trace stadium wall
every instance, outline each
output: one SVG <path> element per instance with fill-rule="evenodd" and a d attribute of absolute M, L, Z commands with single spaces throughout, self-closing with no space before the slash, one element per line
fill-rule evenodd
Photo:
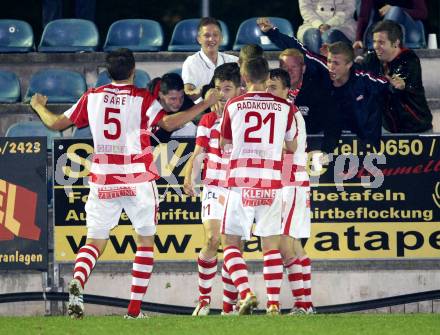
<path fill-rule="evenodd" d="M 355 302 L 438 289 L 440 278 L 440 265 L 434 261 L 418 260 L 420 261 L 317 261 L 313 263 L 312 284 L 313 299 L 316 306 L 324 306 Z M 145 300 L 149 302 L 181 306 L 193 307 L 197 298 L 197 275 L 195 262 L 157 262 Z M 98 264 L 86 287 L 85 293 L 90 294 L 129 299 L 131 263 L 105 263 Z M 22 273 L 7 272 L 1 274 L 0 293 L 41 291 L 46 284 L 44 275 L 36 272 Z M 48 315 L 65 314 L 65 305 L 60 302 L 46 302 L 27 302 L 0 304 L 0 315 Z M 440 313 L 440 300 L 430 300 L 363 311 L 369 313 Z M 260 309 L 265 306 L 265 290 L 261 270 L 262 262 L 250 262 L 250 283 L 260 298 Z M 51 289 L 65 293 L 67 284 L 70 280 L 73 264 L 67 263 L 59 265 L 59 285 Z M 124 314 L 126 309 L 113 307 L 86 304 L 86 315 Z M 219 273 L 214 282 L 212 300 L 212 308 L 220 308 L 222 296 L 221 278 Z M 289 308 L 293 303 L 286 278 L 284 278 L 280 300 L 282 308 Z"/>

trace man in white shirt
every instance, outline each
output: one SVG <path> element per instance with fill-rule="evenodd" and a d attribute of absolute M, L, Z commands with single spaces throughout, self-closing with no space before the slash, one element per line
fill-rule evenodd
<path fill-rule="evenodd" d="M 201 47 L 200 51 L 188 57 L 183 64 L 182 71 L 182 76 L 185 86 L 185 93 L 191 97 L 195 101 L 201 97 L 201 90 L 203 86 L 209 84 L 213 76 L 215 68 L 225 63 L 234 62 L 238 62 L 238 57 L 220 52 L 219 53 L 219 48 L 222 41 L 222 33 L 220 24 L 215 18 L 207 17 L 203 17 L 199 23 L 197 40 Z"/>

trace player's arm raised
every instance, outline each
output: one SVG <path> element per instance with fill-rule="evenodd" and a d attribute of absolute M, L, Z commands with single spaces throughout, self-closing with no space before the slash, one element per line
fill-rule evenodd
<path fill-rule="evenodd" d="M 63 114 L 59 115 L 55 114 L 48 109 L 46 105 L 48 100 L 47 96 L 42 95 L 37 93 L 32 96 L 30 104 L 31 106 L 39 116 L 44 124 L 49 128 L 55 130 L 63 130 L 74 124 L 73 122 Z"/>
<path fill-rule="evenodd" d="M 182 126 L 193 119 L 200 114 L 205 110 L 209 108 L 213 105 L 217 103 L 220 97 L 220 93 L 215 89 L 210 89 L 207 93 L 204 100 L 185 111 L 167 115 L 161 119 L 158 124 L 159 126 L 169 132 L 174 130 Z"/>

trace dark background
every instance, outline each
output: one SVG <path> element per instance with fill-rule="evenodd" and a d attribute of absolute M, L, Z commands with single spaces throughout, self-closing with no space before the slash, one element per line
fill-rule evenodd
<path fill-rule="evenodd" d="M 169 41 L 173 28 L 178 21 L 188 18 L 201 17 L 201 0 L 97 0 L 96 22 L 101 36 L 101 44 L 104 40 L 109 26 L 116 20 L 130 18 L 146 18 L 160 21 L 166 35 L 165 46 Z M 210 15 L 225 21 L 230 30 L 231 39 L 234 39 L 238 27 L 241 22 L 251 17 L 266 16 L 276 16 L 283 17 L 291 21 L 295 30 L 302 23 L 297 0 L 274 0 L 270 1 L 264 0 L 210 0 Z M 33 0 L 18 0 L 14 1 L 2 2 L 2 7 L 0 13 L 0 18 L 19 19 L 30 23 L 34 31 L 36 43 L 38 43 L 42 30 L 42 2 Z M 440 0 L 427 0 L 429 16 L 425 23 L 426 33 L 436 33 L 440 35 Z M 74 17 L 74 0 L 64 0 L 64 18 Z"/>

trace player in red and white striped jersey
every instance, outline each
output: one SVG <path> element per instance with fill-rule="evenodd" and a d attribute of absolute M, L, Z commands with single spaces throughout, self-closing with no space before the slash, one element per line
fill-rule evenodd
<path fill-rule="evenodd" d="M 306 171 L 307 156 L 306 149 L 306 127 L 302 114 L 298 111 L 295 116 L 298 132 L 295 153 L 285 152 L 283 168 L 283 231 L 281 239 L 281 252 L 294 299 L 292 314 L 310 314 L 314 312 L 311 296 L 311 263 L 301 243 L 301 239 L 310 237 L 311 224 L 310 213 L 310 192 L 309 177 Z M 288 98 L 293 103 L 297 90 L 289 90 L 292 80 L 299 80 L 293 72 L 294 78 L 289 77 L 289 73 L 282 69 L 272 69 L 267 84 L 267 91 L 282 98 Z M 300 59 L 297 64 L 302 64 Z"/>
<path fill-rule="evenodd" d="M 281 230 L 282 184 L 281 175 L 283 144 L 293 151 L 296 128 L 294 120 L 295 108 L 285 100 L 265 92 L 265 83 L 269 73 L 268 62 L 263 58 L 255 58 L 244 63 L 241 68 L 242 77 L 246 84 L 248 93 L 228 101 L 225 107 L 221 133 L 221 146 L 231 146 L 228 176 L 229 192 L 222 227 L 222 242 L 224 249 L 224 263 L 241 296 L 239 314 L 248 314 L 257 304 L 256 298 L 249 286 L 246 264 L 239 249 L 241 238 L 249 239 L 254 218 L 256 222 L 254 234 L 261 237 L 264 256 L 264 277 L 268 296 L 267 307 L 268 314 L 279 314 L 279 295 L 282 279 L 283 267 L 279 246 Z"/>
<path fill-rule="evenodd" d="M 86 92 L 73 107 L 61 115 L 55 115 L 46 108 L 47 97 L 37 93 L 32 97 L 31 105 L 45 124 L 51 129 L 62 130 L 74 124 L 78 127 L 90 125 L 94 143 L 94 152 L 90 174 L 90 191 L 86 205 L 88 231 L 86 245 L 79 249 L 75 263 L 73 278 L 69 285 L 69 301 L 68 312 L 74 318 L 81 318 L 83 314 L 82 292 L 97 260 L 104 250 L 108 241 L 110 230 L 118 224 L 121 212 L 124 208 L 135 230 L 138 243 L 132 274 L 131 298 L 127 314 L 127 318 L 140 318 L 144 316 L 140 310 L 142 299 L 147 289 L 153 265 L 153 249 L 158 202 L 155 180 L 158 176 L 154 166 L 149 134 L 151 127 L 157 125 L 168 130 L 174 129 L 189 121 L 204 110 L 217 102 L 219 95 L 215 92 L 209 93 L 205 101 L 185 112 L 167 115 L 159 104 L 146 89 L 138 89 L 133 84 L 135 61 L 132 52 L 127 49 L 119 49 L 106 55 L 107 69 L 112 79 L 112 83 Z"/>
<path fill-rule="evenodd" d="M 202 178 L 203 185 L 202 206 L 202 221 L 205 232 L 205 243 L 198 257 L 199 283 L 199 302 L 193 313 L 195 317 L 209 314 L 212 285 L 217 269 L 217 252 L 220 242 L 220 229 L 227 192 L 225 185 L 228 160 L 221 151 L 220 144 L 220 128 L 223 110 L 224 106 L 228 100 L 240 95 L 240 71 L 237 63 L 227 63 L 215 68 L 213 79 L 214 86 L 220 93 L 221 98 L 214 111 L 204 115 L 201 119 L 197 130 L 196 145 L 187 167 L 184 184 L 185 193 L 192 195 L 196 194 L 194 187 L 200 173 L 201 161 L 204 166 Z M 238 294 L 234 288 L 233 292 L 225 286 L 223 313 L 228 314 L 234 311 L 233 297 Z M 229 275 L 223 271 L 223 279 L 228 281 Z"/>

